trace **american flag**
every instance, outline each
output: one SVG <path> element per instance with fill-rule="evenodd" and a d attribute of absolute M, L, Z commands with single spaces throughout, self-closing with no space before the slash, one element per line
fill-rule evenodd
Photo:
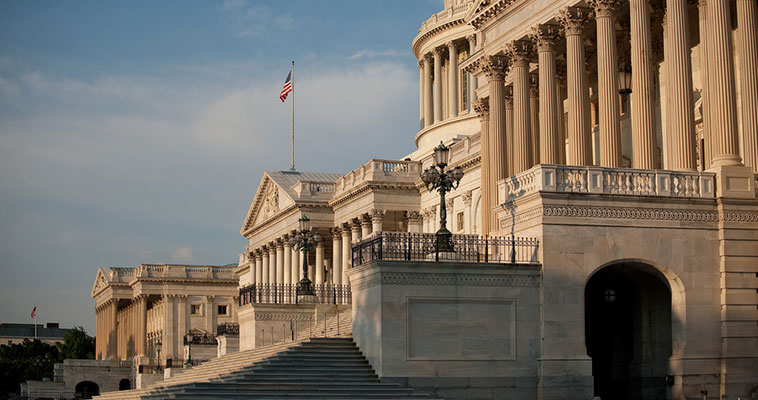
<path fill-rule="evenodd" d="M 31 313 L 31 318 L 35 318 L 37 312 L 36 309 L 38 307 L 34 306 L 33 311 Z"/>
<path fill-rule="evenodd" d="M 292 73 L 291 70 L 286 79 L 280 94 L 280 99 L 283 103 L 286 100 L 287 96 L 291 91 L 292 93 L 292 84 L 291 77 Z"/>

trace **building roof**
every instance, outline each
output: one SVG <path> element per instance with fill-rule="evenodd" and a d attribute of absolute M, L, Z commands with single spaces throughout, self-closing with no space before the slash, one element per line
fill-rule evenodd
<path fill-rule="evenodd" d="M 296 199 L 300 196 L 291 188 L 298 182 L 314 182 L 333 183 L 337 180 L 342 177 L 342 174 L 332 173 L 304 172 L 292 171 L 266 171 L 266 174 L 279 186 L 286 191 L 291 198 Z"/>
<path fill-rule="evenodd" d="M 35 324 L 13 323 L 0 323 L 0 337 L 7 338 L 34 338 L 35 334 Z M 59 339 L 63 340 L 65 333 L 73 329 L 70 328 L 46 327 L 42 324 L 37 324 L 37 338 L 54 339 Z"/>

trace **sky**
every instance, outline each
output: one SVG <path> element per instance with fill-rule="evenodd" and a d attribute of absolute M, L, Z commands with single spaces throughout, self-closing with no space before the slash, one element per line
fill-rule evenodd
<path fill-rule="evenodd" d="M 418 128 L 418 69 L 410 45 L 422 22 L 443 7 L 442 0 L 320 1 L 193 0 L 135 1 L 32 1 L 8 0 L 0 2 L 0 317 L 0 322 L 31 323 L 30 312 L 37 305 L 37 323 L 58 322 L 64 327 L 84 326 L 89 334 L 95 335 L 94 301 L 90 295 L 96 272 L 100 266 L 135 266 L 141 263 L 235 264 L 245 242 L 239 231 L 264 170 L 288 170 L 290 162 L 290 98 L 284 104 L 277 98 L 294 59 L 295 63 L 295 167 L 301 171 L 346 173 L 373 158 L 399 159 L 414 150 L 413 138 Z"/>

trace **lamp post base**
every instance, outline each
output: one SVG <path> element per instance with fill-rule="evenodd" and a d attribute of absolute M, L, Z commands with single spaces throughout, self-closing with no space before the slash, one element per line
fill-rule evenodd
<path fill-rule="evenodd" d="M 312 283 L 307 277 L 305 277 L 299 281 L 296 289 L 296 293 L 298 297 L 303 296 L 314 296 L 313 288 Z"/>
<path fill-rule="evenodd" d="M 452 243 L 452 233 L 445 228 L 442 228 L 436 232 L 436 250 L 438 253 L 442 253 L 455 252 L 454 247 Z"/>

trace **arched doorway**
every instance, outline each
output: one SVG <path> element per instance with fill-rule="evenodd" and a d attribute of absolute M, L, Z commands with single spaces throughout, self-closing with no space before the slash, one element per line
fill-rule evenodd
<path fill-rule="evenodd" d="M 86 399 L 90 399 L 94 396 L 99 395 L 99 387 L 96 383 L 89 381 L 82 381 L 75 386 L 75 394 L 76 398 Z"/>
<path fill-rule="evenodd" d="M 119 390 L 130 390 L 131 388 L 131 384 L 129 379 L 121 379 L 119 382 Z"/>
<path fill-rule="evenodd" d="M 625 262 L 611 265 L 601 269 L 590 278 L 585 287 L 585 322 L 587 351 L 592 360 L 595 394 L 604 400 L 661 399 L 671 398 L 667 383 L 668 360 L 672 353 L 671 291 L 664 276 L 653 267 L 645 264 Z"/>

